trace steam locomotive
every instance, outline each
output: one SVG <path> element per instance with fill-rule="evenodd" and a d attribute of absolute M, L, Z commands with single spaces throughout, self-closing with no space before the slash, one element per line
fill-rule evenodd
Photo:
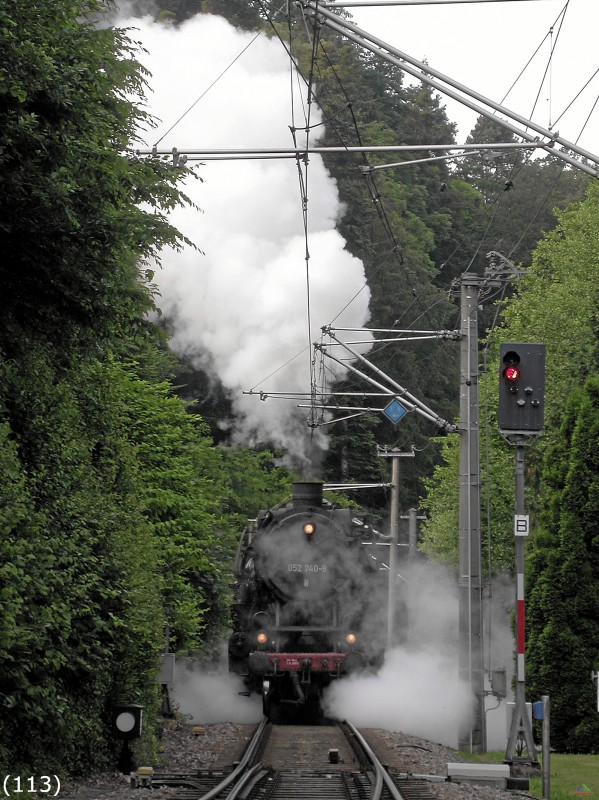
<path fill-rule="evenodd" d="M 259 513 L 254 525 L 242 533 L 235 566 L 237 580 L 233 610 L 233 632 L 229 640 L 229 670 L 243 676 L 248 692 L 262 693 L 264 714 L 272 718 L 283 716 L 286 708 L 319 710 L 322 692 L 332 681 L 380 663 L 383 649 L 382 634 L 384 623 L 380 618 L 386 602 L 377 594 L 380 581 L 379 567 L 364 539 L 372 539 L 372 529 L 353 517 L 351 509 L 341 508 L 323 499 L 322 483 L 294 483 L 291 502 Z"/>

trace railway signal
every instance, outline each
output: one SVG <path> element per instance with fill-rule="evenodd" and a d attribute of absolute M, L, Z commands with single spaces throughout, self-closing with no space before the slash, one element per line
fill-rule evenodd
<path fill-rule="evenodd" d="M 505 343 L 500 346 L 499 410 L 499 428 L 502 433 L 520 433 L 524 435 L 534 435 L 542 431 L 544 423 L 545 355 L 545 344 Z"/>
<path fill-rule="evenodd" d="M 133 753 L 129 745 L 130 740 L 141 737 L 143 718 L 143 706 L 135 704 L 128 704 L 124 705 L 115 705 L 112 709 L 112 726 L 114 734 L 122 740 L 122 747 L 118 763 L 118 767 L 123 774 L 130 774 L 136 767 L 133 757 Z"/>
<path fill-rule="evenodd" d="M 517 642 L 515 704 L 504 762 L 510 764 L 518 762 L 539 765 L 525 698 L 525 558 L 524 545 L 528 532 L 528 518 L 525 512 L 525 473 L 524 464 L 526 439 L 541 434 L 543 427 L 545 374 L 545 344 L 505 343 L 500 346 L 499 407 L 498 419 L 500 432 L 507 436 L 516 449 L 515 475 L 516 501 L 514 523 L 515 545 L 517 626 Z M 526 749 L 527 757 L 522 755 Z"/>

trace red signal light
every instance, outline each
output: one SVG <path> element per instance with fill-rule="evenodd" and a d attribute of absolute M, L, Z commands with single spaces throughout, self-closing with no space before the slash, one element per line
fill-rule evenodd
<path fill-rule="evenodd" d="M 508 381 L 512 382 L 517 381 L 520 377 L 520 369 L 516 366 L 511 365 L 507 367 L 504 371 L 504 376 Z"/>

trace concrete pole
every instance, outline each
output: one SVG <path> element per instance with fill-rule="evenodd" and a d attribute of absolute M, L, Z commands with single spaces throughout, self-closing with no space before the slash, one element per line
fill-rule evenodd
<path fill-rule="evenodd" d="M 542 698 L 543 706 L 542 737 L 542 787 L 543 797 L 547 798 L 551 798 L 550 778 L 550 697 L 544 694 Z"/>
<path fill-rule="evenodd" d="M 414 451 L 404 452 L 395 449 L 379 451 L 379 457 L 392 458 L 392 478 L 391 483 L 392 487 L 390 517 L 390 545 L 388 591 L 387 647 L 387 651 L 391 649 L 395 642 L 395 609 L 396 605 L 395 594 L 397 573 L 398 539 L 399 534 L 398 525 L 400 517 L 399 510 L 399 458 L 404 457 L 414 457 Z"/>
<path fill-rule="evenodd" d="M 417 508 L 410 508 L 408 512 L 408 530 L 409 534 L 408 541 L 408 557 L 410 561 L 414 560 L 417 555 L 417 535 L 418 531 L 417 526 Z"/>
<path fill-rule="evenodd" d="M 389 566 L 388 593 L 387 649 L 387 652 L 391 650 L 394 644 L 395 637 L 394 633 L 395 619 L 395 589 L 397 570 L 398 532 L 399 510 L 399 458 L 396 454 L 392 454 L 392 486 L 390 520 L 390 543 Z"/>
<path fill-rule="evenodd" d="M 470 726 L 459 731 L 459 748 L 471 752 L 486 752 L 486 729 L 484 707 L 482 577 L 480 502 L 480 446 L 478 372 L 478 292 L 484 281 L 476 275 L 465 273 L 461 280 L 460 423 L 459 565 L 459 673 L 461 680 L 468 684 L 475 699 L 475 707 Z"/>

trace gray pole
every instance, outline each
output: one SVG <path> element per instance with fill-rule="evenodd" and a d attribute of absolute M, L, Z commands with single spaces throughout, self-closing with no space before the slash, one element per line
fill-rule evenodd
<path fill-rule="evenodd" d="M 380 450 L 378 456 L 392 459 L 392 477 L 391 486 L 392 490 L 390 514 L 390 543 L 388 593 L 387 645 L 389 651 L 395 643 L 394 631 L 395 619 L 395 587 L 397 575 L 398 536 L 399 510 L 399 457 L 414 457 L 414 451 L 404 452 L 397 450 Z"/>
<path fill-rule="evenodd" d="M 543 797 L 547 798 L 551 798 L 550 779 L 550 697 L 544 694 L 542 698 L 543 706 L 542 737 L 542 787 Z"/>
<path fill-rule="evenodd" d="M 417 555 L 417 508 L 410 508 L 408 512 L 408 530 L 409 534 L 408 543 L 409 543 L 408 550 L 408 557 L 411 561 L 415 559 Z"/>
<path fill-rule="evenodd" d="M 515 704 L 504 762 L 512 764 L 524 763 L 538 765 L 538 760 L 526 704 L 525 689 L 525 549 L 526 535 L 515 535 L 516 597 L 517 642 L 516 655 L 516 685 Z M 522 435 L 515 435 L 516 461 L 515 466 L 516 516 L 523 519 L 525 510 L 525 445 L 526 437 Z M 523 750 L 527 751 L 528 757 L 522 756 Z"/>
<path fill-rule="evenodd" d="M 467 272 L 461 278 L 461 347 L 460 370 L 460 477 L 459 512 L 459 673 L 461 680 L 468 684 L 475 699 L 475 710 L 469 727 L 459 731 L 459 748 L 473 752 L 486 752 L 486 732 L 484 706 L 482 579 L 480 516 L 480 443 L 479 420 L 478 368 L 478 290 L 485 280 Z"/>
<path fill-rule="evenodd" d="M 391 503 L 390 526 L 390 545 L 388 591 L 388 610 L 387 633 L 387 650 L 390 651 L 394 644 L 395 590 L 395 579 L 397 571 L 398 530 L 399 510 L 399 458 L 396 454 L 392 454 L 392 488 Z"/>

